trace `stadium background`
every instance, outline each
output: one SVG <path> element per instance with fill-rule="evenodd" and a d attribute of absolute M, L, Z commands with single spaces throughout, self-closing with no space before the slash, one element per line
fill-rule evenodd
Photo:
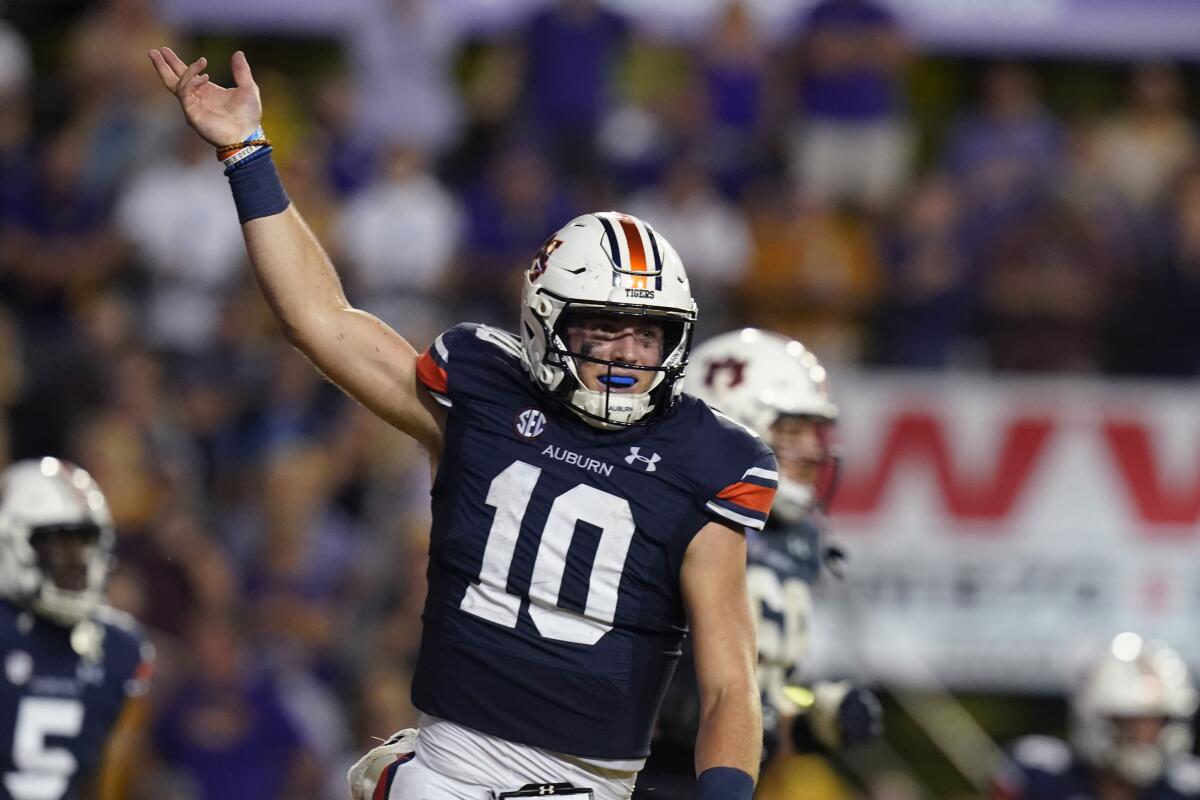
<path fill-rule="evenodd" d="M 354 298 L 423 347 L 439 329 L 464 318 L 512 327 L 517 273 L 547 234 L 579 210 L 614 207 L 646 217 L 680 249 L 702 305 L 701 336 L 749 323 L 798 335 L 828 364 L 841 407 L 846 474 L 833 528 L 850 555 L 846 581 L 828 582 L 818 610 L 813 672 L 854 675 L 881 690 L 889 713 L 887 739 L 840 765 L 858 797 L 975 797 L 997 743 L 1026 732 L 1064 731 L 1064 693 L 1081 658 L 1124 627 L 1167 637 L 1200 667 L 1195 543 L 1200 506 L 1194 393 L 1200 361 L 1200 176 L 1196 132 L 1200 7 L 1183 1 L 894 2 L 893 16 L 808 16 L 808 1 L 609 2 L 573 17 L 575 2 L 386 0 L 299 2 L 6 0 L 0 32 L 0 461 L 62 453 L 92 470 L 111 500 L 121 534 L 111 600 L 146 622 L 162 654 L 144 755 L 130 797 L 237 798 L 285 781 L 282 797 L 344 797 L 343 768 L 376 737 L 413 721 L 406 676 L 418 637 L 429 475 L 417 449 L 325 384 L 281 339 L 251 280 L 224 177 L 150 70 L 146 49 L 169 43 L 188 59 L 207 54 L 215 81 L 227 83 L 228 54 L 245 49 L 263 92 L 268 130 L 289 191 L 332 253 Z"/>

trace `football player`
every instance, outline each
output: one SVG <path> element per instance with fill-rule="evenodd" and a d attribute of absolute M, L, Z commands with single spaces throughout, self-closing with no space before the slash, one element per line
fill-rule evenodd
<path fill-rule="evenodd" d="M 445 332 L 422 354 L 379 320 L 349 306 L 332 264 L 284 193 L 260 128 L 261 102 L 243 53 L 233 55 L 234 89 L 217 88 L 203 73 L 205 59 L 187 65 L 166 48 L 149 54 L 165 85 L 177 95 L 188 121 L 225 162 L 255 275 L 290 341 L 347 393 L 427 447 L 436 466 L 427 597 L 412 699 L 422 714 L 419 732 L 403 731 L 350 771 L 352 796 L 403 800 L 571 795 L 607 800 L 628 798 L 649 749 L 651 728 L 689 625 L 694 641 L 702 711 L 696 763 L 701 799 L 748 800 L 759 764 L 761 713 L 755 684 L 753 627 L 745 582 L 745 528 L 764 525 L 777 480 L 773 455 L 763 442 L 681 392 L 696 311 L 683 265 L 672 246 L 641 220 L 613 212 L 588 214 L 571 221 L 543 244 L 524 276 L 519 336 L 468 323 Z"/>
<path fill-rule="evenodd" d="M 840 749 L 876 737 L 881 729 L 879 703 L 869 691 L 843 682 L 819 682 L 809 688 L 793 685 L 806 652 L 811 604 L 810 584 L 820 576 L 827 549 L 821 538 L 826 524 L 823 512 L 832 496 L 838 464 L 830 438 L 839 413 L 831 397 L 824 368 L 801 343 L 770 332 L 749 328 L 716 336 L 695 349 L 685 389 L 756 433 L 774 447 L 779 469 L 778 491 L 768 522 L 763 531 L 748 531 L 747 577 L 757 628 L 759 686 L 762 693 L 765 758 Z M 695 786 L 688 772 L 696 713 L 687 684 L 688 670 L 681 668 L 664 707 L 652 756 L 641 781 L 638 796 L 661 798 L 691 797 Z"/>
<path fill-rule="evenodd" d="M 92 797 L 119 798 L 128 775 L 129 737 L 145 716 L 139 698 L 147 687 L 153 652 L 129 617 L 102 605 L 114 538 L 107 502 L 93 479 L 85 471 L 54 457 L 17 462 L 0 473 L 0 657 L 3 661 L 0 688 L 0 798 L 7 800 L 58 800 L 78 797 L 87 785 Z"/>
<path fill-rule="evenodd" d="M 992 800 L 1180 800 L 1200 797 L 1200 760 L 1191 754 L 1193 740 L 1192 725 L 1197 706 L 1197 693 L 1184 660 L 1171 648 L 1127 632 L 1117 635 L 1106 652 L 1088 669 L 1070 699 L 1070 742 L 1045 736 L 1028 736 L 1017 741 L 994 775 Z"/>

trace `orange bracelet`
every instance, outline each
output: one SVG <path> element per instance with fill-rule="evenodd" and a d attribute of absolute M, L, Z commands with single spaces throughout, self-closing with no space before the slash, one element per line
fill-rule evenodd
<path fill-rule="evenodd" d="M 266 137 L 245 142 L 220 146 L 216 152 L 218 161 L 223 161 L 230 156 L 242 149 L 249 147 L 261 147 L 270 146 L 271 142 Z"/>

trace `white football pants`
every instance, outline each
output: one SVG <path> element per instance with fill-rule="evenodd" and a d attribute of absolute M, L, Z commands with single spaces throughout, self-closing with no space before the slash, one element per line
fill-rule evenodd
<path fill-rule="evenodd" d="M 630 800 L 640 762 L 590 762 L 498 739 L 441 719 L 422 716 L 413 758 L 395 768 L 393 781 L 387 800 L 493 800 L 495 794 L 516 790 L 530 783 L 570 783 L 575 787 L 592 789 L 594 800 Z M 568 795 L 563 800 L 583 800 L 584 795 Z"/>

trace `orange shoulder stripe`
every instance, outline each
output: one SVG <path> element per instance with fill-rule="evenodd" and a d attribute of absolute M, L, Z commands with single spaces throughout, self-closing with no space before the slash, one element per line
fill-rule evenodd
<path fill-rule="evenodd" d="M 446 370 L 437 363 L 428 350 L 419 357 L 417 365 L 417 377 L 430 390 L 444 395 L 448 393 L 448 378 Z"/>
<path fill-rule="evenodd" d="M 776 489 L 747 482 L 737 482 L 727 487 L 717 495 L 718 499 L 724 500 L 763 514 L 768 514 Z"/>

